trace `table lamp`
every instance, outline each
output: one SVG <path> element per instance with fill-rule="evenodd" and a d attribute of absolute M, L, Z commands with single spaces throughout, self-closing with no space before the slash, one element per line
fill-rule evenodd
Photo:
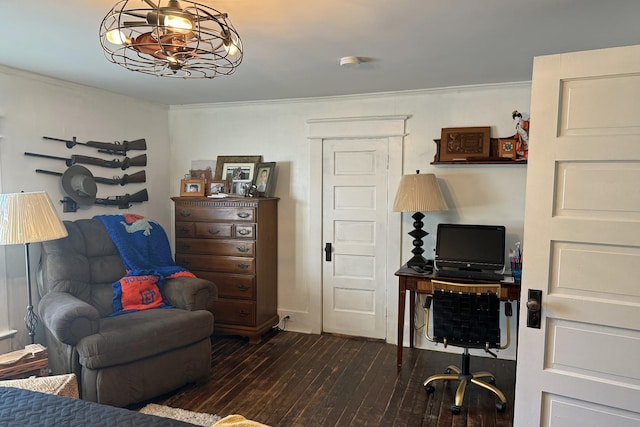
<path fill-rule="evenodd" d="M 394 202 L 393 211 L 398 212 L 415 212 L 412 216 L 414 229 L 408 234 L 414 238 L 413 243 L 413 256 L 407 263 L 408 267 L 426 272 L 432 271 L 432 261 L 428 261 L 422 255 L 423 251 L 423 238 L 429 233 L 421 229 L 425 225 L 422 221 L 425 215 L 421 212 L 432 211 L 446 211 L 448 208 L 434 174 L 420 174 L 418 169 L 414 175 L 404 175 L 401 180 L 396 197 Z"/>
<path fill-rule="evenodd" d="M 29 243 L 40 242 L 57 239 L 67 236 L 67 231 L 57 214 L 51 200 L 46 192 L 23 192 L 17 193 L 0 194 L 0 245 L 25 244 L 26 272 L 28 299 L 27 312 L 24 319 L 26 327 L 31 338 L 31 344 L 35 342 L 34 336 L 39 319 L 33 309 L 31 290 L 31 279 L 29 249 Z"/>

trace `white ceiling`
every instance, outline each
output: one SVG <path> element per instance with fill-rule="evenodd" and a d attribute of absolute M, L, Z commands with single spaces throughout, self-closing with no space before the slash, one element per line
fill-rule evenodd
<path fill-rule="evenodd" d="M 291 0 L 201 0 L 205 4 L 228 14 L 244 45 L 244 58 L 234 75 L 209 79 L 187 80 L 162 78 L 129 71 L 105 60 L 98 38 L 99 25 L 116 0 L 0 0 L 2 15 L 0 30 L 0 64 L 165 104 L 183 104 L 282 99 L 382 92 L 531 80 L 533 56 L 634 44 L 640 44 L 640 0 Z M 339 58 L 350 55 L 372 58 L 371 62 L 349 67 L 339 67 Z"/>

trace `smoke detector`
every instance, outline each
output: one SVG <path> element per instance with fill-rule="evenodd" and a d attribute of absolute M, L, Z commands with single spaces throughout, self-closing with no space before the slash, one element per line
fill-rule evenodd
<path fill-rule="evenodd" d="M 357 65 L 363 62 L 361 57 L 355 56 L 345 56 L 340 59 L 340 66 L 350 66 Z"/>

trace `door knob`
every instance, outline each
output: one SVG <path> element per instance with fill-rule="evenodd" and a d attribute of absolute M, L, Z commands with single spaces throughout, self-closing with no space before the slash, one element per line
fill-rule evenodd
<path fill-rule="evenodd" d="M 526 303 L 527 311 L 527 327 L 540 329 L 541 325 L 541 305 L 542 291 L 540 290 L 529 289 L 528 294 L 528 298 Z"/>

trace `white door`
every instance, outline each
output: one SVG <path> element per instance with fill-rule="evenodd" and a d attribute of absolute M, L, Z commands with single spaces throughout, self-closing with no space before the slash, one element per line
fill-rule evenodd
<path fill-rule="evenodd" d="M 525 211 L 523 283 L 519 335 L 514 426 L 640 426 L 640 46 L 621 48 L 539 57 L 534 60 L 531 109 L 531 128 Z M 541 329 L 528 328 L 526 303 L 530 289 L 542 290 Z"/>
<path fill-rule="evenodd" d="M 382 339 L 386 338 L 386 298 L 385 285 L 386 281 L 387 221 L 387 176 L 388 140 L 368 138 L 348 140 L 326 140 L 323 144 L 323 236 L 325 247 L 325 260 L 323 264 L 323 331 L 328 332 Z"/>

